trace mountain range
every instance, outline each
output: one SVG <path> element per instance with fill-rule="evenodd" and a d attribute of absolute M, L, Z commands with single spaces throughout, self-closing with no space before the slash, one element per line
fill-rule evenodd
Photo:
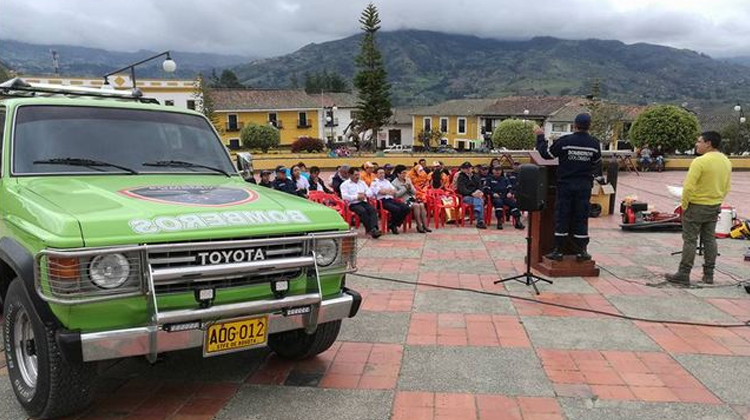
<path fill-rule="evenodd" d="M 64 45 L 47 45 L 33 44 L 11 40 L 0 40 L 0 61 L 20 74 L 31 74 L 36 75 L 53 73 L 51 50 L 58 51 L 60 73 L 65 75 L 86 76 L 99 76 L 143 59 L 158 53 L 153 51 L 145 50 L 130 52 L 111 51 L 103 49 Z M 170 55 L 178 64 L 174 77 L 195 77 L 199 72 L 210 73 L 212 69 L 219 69 L 249 62 L 256 57 L 202 53 L 196 53 L 173 51 Z M 161 69 L 159 59 L 137 67 L 137 76 L 168 78 Z"/>
<path fill-rule="evenodd" d="M 750 68 L 737 62 L 720 61 L 694 51 L 642 43 L 629 45 L 613 40 L 565 40 L 548 37 L 539 37 L 524 41 L 505 41 L 427 31 L 404 30 L 378 33 L 378 44 L 383 54 L 392 88 L 394 103 L 416 105 L 427 104 L 446 99 L 514 95 L 546 95 L 589 94 L 594 80 L 600 79 L 602 97 L 642 104 L 656 102 L 706 102 L 750 99 Z M 291 54 L 245 64 L 234 69 L 243 83 L 256 87 L 285 86 L 295 75 L 299 80 L 305 72 L 334 71 L 349 79 L 355 72 L 354 57 L 359 53 L 360 34 L 335 41 L 308 45 Z"/>
<path fill-rule="evenodd" d="M 595 80 L 599 80 L 601 96 L 608 99 L 639 104 L 662 102 L 699 104 L 704 107 L 724 107 L 728 103 L 750 103 L 750 57 L 717 60 L 695 51 L 643 43 L 627 44 L 612 40 L 566 40 L 549 37 L 539 37 L 524 41 L 507 41 L 419 30 L 378 32 L 377 41 L 383 55 L 392 89 L 393 104 L 397 106 L 431 104 L 445 99 L 493 97 L 511 95 L 588 95 Z M 292 53 L 272 58 L 256 59 L 252 57 L 197 53 L 172 52 L 178 67 L 175 77 L 193 77 L 199 72 L 208 73 L 213 69 L 232 68 L 245 85 L 252 87 L 291 87 L 294 79 L 301 83 L 306 73 L 335 72 L 350 81 L 357 70 L 353 59 L 359 52 L 360 34 L 333 41 L 307 45 Z M 97 76 L 152 55 L 153 51 L 119 52 L 100 49 L 62 45 L 38 45 L 9 40 L 0 40 L 0 62 L 20 74 L 48 74 L 52 72 L 50 49 L 58 51 L 61 74 Z M 165 77 L 157 61 L 138 67 L 138 75 L 150 77 Z"/>

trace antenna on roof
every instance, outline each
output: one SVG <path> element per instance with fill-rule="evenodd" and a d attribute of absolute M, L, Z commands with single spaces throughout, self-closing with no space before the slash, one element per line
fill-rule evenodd
<path fill-rule="evenodd" d="M 52 61 L 53 71 L 55 75 L 59 75 L 59 56 L 57 51 L 55 50 L 50 50 L 51 58 L 52 56 Z"/>

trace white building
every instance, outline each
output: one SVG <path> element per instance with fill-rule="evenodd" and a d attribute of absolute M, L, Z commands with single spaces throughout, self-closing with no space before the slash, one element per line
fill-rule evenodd
<path fill-rule="evenodd" d="M 136 78 L 136 85 L 144 94 L 144 96 L 156 99 L 160 104 L 195 110 L 200 102 L 196 90 L 196 80 L 188 79 L 158 79 Z M 103 78 L 89 77 L 45 76 L 26 75 L 21 77 L 27 82 L 67 86 L 74 86 L 96 88 L 102 88 L 104 84 Z M 129 75 L 111 75 L 108 79 L 110 86 L 118 90 L 127 90 L 132 88 L 132 83 Z"/>

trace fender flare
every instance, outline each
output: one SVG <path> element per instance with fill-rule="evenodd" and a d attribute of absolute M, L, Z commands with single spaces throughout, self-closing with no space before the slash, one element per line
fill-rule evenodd
<path fill-rule="evenodd" d="M 36 313 L 42 321 L 46 324 L 56 327 L 60 326 L 59 322 L 46 302 L 37 295 L 34 276 L 34 258 L 30 252 L 15 240 L 6 236 L 0 239 L 0 260 L 9 266 L 15 273 L 18 278 L 22 283 L 30 300 L 33 304 Z"/>

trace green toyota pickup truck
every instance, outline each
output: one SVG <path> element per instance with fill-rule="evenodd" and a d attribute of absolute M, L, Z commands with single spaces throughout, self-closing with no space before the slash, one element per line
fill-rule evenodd
<path fill-rule="evenodd" d="M 0 303 L 3 308 L 4 349 L 10 381 L 18 400 L 31 417 L 45 418 L 71 414 L 89 403 L 97 361 L 145 355 L 152 362 L 163 352 L 194 348 L 210 357 L 267 345 L 282 358 L 299 359 L 312 357 L 328 349 L 336 339 L 343 319 L 356 315 L 362 297 L 345 286 L 345 276 L 356 269 L 356 238 L 342 218 L 332 210 L 303 199 L 247 183 L 238 171 L 251 170 L 250 161 L 239 159 L 236 168 L 211 123 L 199 113 L 158 105 L 134 92 L 33 85 L 16 79 L 0 84 L 0 130 L 2 153 L 0 180 Z"/>

